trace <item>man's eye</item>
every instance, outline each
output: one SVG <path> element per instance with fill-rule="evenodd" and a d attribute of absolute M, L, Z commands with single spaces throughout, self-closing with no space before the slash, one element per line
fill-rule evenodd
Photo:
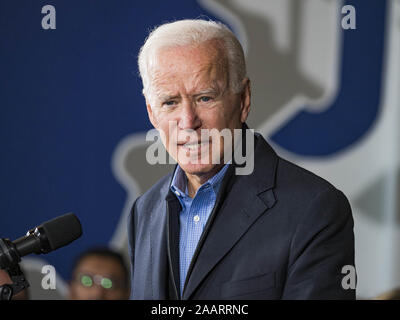
<path fill-rule="evenodd" d="M 174 101 L 167 101 L 162 104 L 165 106 L 170 107 L 175 105 L 177 103 Z"/>
<path fill-rule="evenodd" d="M 200 98 L 200 101 L 203 102 L 208 102 L 213 98 L 206 96 L 204 96 Z"/>

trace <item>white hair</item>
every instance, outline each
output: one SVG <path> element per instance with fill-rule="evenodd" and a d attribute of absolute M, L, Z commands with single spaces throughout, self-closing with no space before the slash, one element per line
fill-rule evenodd
<path fill-rule="evenodd" d="M 161 48 L 198 45 L 211 40 L 220 40 L 225 50 L 226 57 L 228 61 L 230 87 L 236 94 L 242 90 L 242 81 L 246 76 L 246 67 L 243 49 L 239 41 L 227 26 L 219 22 L 207 20 L 195 19 L 194 20 L 186 19 L 164 24 L 155 28 L 149 35 L 140 50 L 138 60 L 139 70 L 143 85 L 143 92 L 145 96 L 149 97 L 150 79 L 150 71 L 155 59 L 156 55 Z"/>

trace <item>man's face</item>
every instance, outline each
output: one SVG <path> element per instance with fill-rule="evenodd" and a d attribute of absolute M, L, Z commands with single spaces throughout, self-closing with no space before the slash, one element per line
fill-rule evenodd
<path fill-rule="evenodd" d="M 86 257 L 79 263 L 74 271 L 73 277 L 70 286 L 69 298 L 73 300 L 121 300 L 128 299 L 129 295 L 127 283 L 125 283 L 123 267 L 118 262 L 111 258 L 94 255 Z"/>
<path fill-rule="evenodd" d="M 150 91 L 146 97 L 146 102 L 150 120 L 156 129 L 162 132 L 163 143 L 170 154 L 187 174 L 198 175 L 205 175 L 215 172 L 223 165 L 224 153 L 224 145 L 233 141 L 225 141 L 220 137 L 215 137 L 208 139 L 202 139 L 200 130 L 209 129 L 217 129 L 217 130 L 241 128 L 247 117 L 250 106 L 250 93 L 249 82 L 247 78 L 243 81 L 244 89 L 239 93 L 234 93 L 230 87 L 228 64 L 222 47 L 217 41 L 213 40 L 198 46 L 175 47 L 161 49 L 157 56 L 155 64 L 151 70 L 151 80 Z M 218 157 L 220 164 L 214 162 Z"/>

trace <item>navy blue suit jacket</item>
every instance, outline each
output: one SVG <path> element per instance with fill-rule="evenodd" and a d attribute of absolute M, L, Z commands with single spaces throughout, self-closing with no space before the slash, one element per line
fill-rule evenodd
<path fill-rule="evenodd" d="M 256 133 L 254 155 L 254 172 L 249 175 L 234 175 L 233 169 L 227 172 L 221 193 L 201 239 L 188 273 L 182 297 L 178 291 L 179 261 L 178 247 L 179 235 L 179 203 L 169 189 L 172 173 L 163 178 L 137 200 L 133 206 L 128 226 L 132 273 L 131 294 L 132 299 L 299 299 L 355 299 L 355 290 L 342 288 L 342 268 L 346 265 L 354 265 L 354 245 L 353 220 L 350 206 L 344 194 L 322 178 L 279 157 L 263 138 Z"/>

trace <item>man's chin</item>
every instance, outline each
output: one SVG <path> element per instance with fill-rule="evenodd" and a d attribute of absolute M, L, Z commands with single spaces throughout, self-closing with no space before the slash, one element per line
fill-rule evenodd
<path fill-rule="evenodd" d="M 202 175 L 213 174 L 217 172 L 219 168 L 220 168 L 224 165 L 222 164 L 215 164 L 187 163 L 179 163 L 179 165 L 183 171 L 187 174 L 200 176 Z"/>

